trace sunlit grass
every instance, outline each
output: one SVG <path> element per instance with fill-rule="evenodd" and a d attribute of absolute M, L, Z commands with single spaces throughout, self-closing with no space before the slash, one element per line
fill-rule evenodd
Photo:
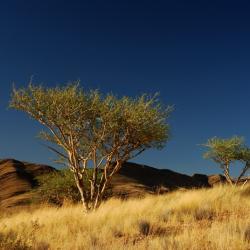
<path fill-rule="evenodd" d="M 11 249 L 11 247 L 19 247 L 19 249 L 141 249 L 226 249 L 244 250 L 250 248 L 250 187 L 244 187 L 244 189 L 225 186 L 220 186 L 215 188 L 185 191 L 178 191 L 160 196 L 149 196 L 145 198 L 124 201 L 113 199 L 106 202 L 96 211 L 88 214 L 84 213 L 80 205 L 62 207 L 58 208 L 45 206 L 30 212 L 26 210 L 9 215 L 0 216 L 0 249 Z"/>

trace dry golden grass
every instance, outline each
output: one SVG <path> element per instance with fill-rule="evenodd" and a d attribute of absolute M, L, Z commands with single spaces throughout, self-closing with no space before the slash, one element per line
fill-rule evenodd
<path fill-rule="evenodd" d="M 22 211 L 9 215 L 0 215 L 0 249 L 63 249 L 67 250 L 82 249 L 154 249 L 195 250 L 208 249 L 233 250 L 250 249 L 250 187 L 236 188 L 225 186 L 220 186 L 215 188 L 186 191 L 178 191 L 160 196 L 149 196 L 145 198 L 125 201 L 117 200 L 108 200 L 98 211 L 88 214 L 83 213 L 81 206 L 65 206 L 61 208 L 42 207 L 31 212 Z"/>

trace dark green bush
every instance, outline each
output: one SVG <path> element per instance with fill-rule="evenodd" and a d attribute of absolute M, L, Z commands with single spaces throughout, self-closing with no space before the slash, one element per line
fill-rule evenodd
<path fill-rule="evenodd" d="M 80 194 L 76 185 L 73 173 L 68 169 L 63 169 L 58 171 L 43 175 L 37 177 L 38 187 L 35 191 L 33 202 L 38 203 L 50 203 L 61 206 L 66 200 L 73 203 L 79 202 L 81 199 Z M 104 195 L 104 200 L 111 196 L 112 192 L 109 186 Z M 89 191 L 89 187 L 86 180 L 85 185 L 85 190 Z M 89 176 L 93 170 L 89 168 Z M 100 178 L 101 174 L 98 174 L 98 178 Z"/>
<path fill-rule="evenodd" d="M 37 202 L 52 203 L 58 205 L 62 205 L 65 201 L 65 200 L 73 202 L 77 202 L 80 201 L 80 195 L 75 183 L 74 177 L 72 172 L 68 169 L 62 169 L 62 170 L 44 175 L 37 177 L 37 179 L 39 186 L 36 191 L 35 200 Z"/>

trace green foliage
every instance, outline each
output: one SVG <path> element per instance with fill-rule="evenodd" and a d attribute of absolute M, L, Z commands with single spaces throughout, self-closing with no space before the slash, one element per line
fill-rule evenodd
<path fill-rule="evenodd" d="M 246 146 L 242 147 L 242 148 L 238 155 L 237 160 L 244 162 L 250 162 L 250 149 Z"/>
<path fill-rule="evenodd" d="M 52 203 L 58 205 L 62 205 L 66 201 L 75 203 L 80 202 L 81 198 L 75 182 L 73 172 L 68 169 L 61 169 L 56 172 L 52 172 L 47 174 L 38 176 L 36 179 L 38 182 L 38 187 L 35 191 L 36 195 L 35 196 L 35 202 L 42 203 Z M 84 183 L 86 192 L 89 192 L 89 187 L 86 179 Z M 89 169 L 88 171 L 91 176 L 93 170 Z M 100 178 L 100 174 L 98 174 L 98 178 Z M 106 193 L 108 196 L 108 189 Z"/>
<path fill-rule="evenodd" d="M 65 87 L 47 88 L 30 84 L 27 88 L 17 90 L 13 90 L 10 107 L 26 112 L 30 116 L 50 129 L 50 133 L 44 132 L 41 133 L 42 138 L 51 142 L 59 144 L 66 150 L 69 143 L 69 138 L 70 134 L 78 142 L 77 147 L 80 152 L 82 157 L 89 155 L 89 149 L 94 145 L 98 145 L 99 150 L 106 150 L 114 145 L 113 144 L 119 142 L 123 148 L 125 143 L 131 147 L 137 145 L 135 150 L 151 147 L 162 148 L 169 137 L 169 125 L 165 122 L 172 110 L 172 106 L 164 109 L 157 99 L 157 95 L 151 97 L 146 95 L 136 98 L 124 97 L 119 99 L 111 93 L 103 97 L 97 90 L 86 91 L 79 87 L 79 83 L 75 82 Z M 122 141 L 127 133 L 126 141 Z"/>
<path fill-rule="evenodd" d="M 68 169 L 64 169 L 57 172 L 54 172 L 37 177 L 38 182 L 39 186 L 36 191 L 36 201 L 39 202 L 53 203 L 58 205 L 62 205 L 65 200 L 68 200 L 72 202 L 76 202 L 80 201 L 80 195 L 76 186 L 74 179 L 73 173 Z"/>
<path fill-rule="evenodd" d="M 242 137 L 235 136 L 233 137 L 228 139 L 224 139 L 215 137 L 208 140 L 208 141 L 204 146 L 208 148 L 208 150 L 204 155 L 205 158 L 214 160 L 216 162 L 222 165 L 238 160 L 242 160 L 248 157 L 249 157 L 249 150 L 245 147 L 244 142 L 244 138 Z"/>

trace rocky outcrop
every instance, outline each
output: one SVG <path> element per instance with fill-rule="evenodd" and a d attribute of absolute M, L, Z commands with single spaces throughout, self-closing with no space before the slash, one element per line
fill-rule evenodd
<path fill-rule="evenodd" d="M 208 176 L 208 181 L 209 185 L 213 186 L 216 185 L 224 183 L 226 183 L 226 178 L 222 175 L 218 175 L 219 174 L 215 175 L 212 175 Z"/>

